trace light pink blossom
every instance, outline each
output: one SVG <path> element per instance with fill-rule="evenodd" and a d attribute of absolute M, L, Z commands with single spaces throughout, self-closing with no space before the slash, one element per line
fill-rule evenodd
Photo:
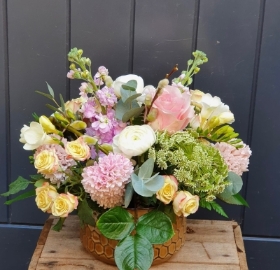
<path fill-rule="evenodd" d="M 119 154 L 110 153 L 108 156 L 100 157 L 98 162 L 91 166 L 84 168 L 82 175 L 83 179 L 82 184 L 86 192 L 90 194 L 92 200 L 97 202 L 101 206 L 105 208 L 110 208 L 118 205 L 122 205 L 124 198 L 125 186 L 130 180 L 130 176 L 133 172 L 133 166 L 130 160 Z"/>
<path fill-rule="evenodd" d="M 244 144 L 243 148 L 236 149 L 235 147 L 225 142 L 215 143 L 214 147 L 218 149 L 221 155 L 224 159 L 226 163 L 228 166 L 229 171 L 231 171 L 241 176 L 243 172 L 248 171 L 249 159 L 251 155 L 252 151 L 250 149 L 248 145 Z"/>
<path fill-rule="evenodd" d="M 74 76 L 73 76 L 75 72 L 72 70 L 70 70 L 67 74 L 67 78 L 72 79 L 74 79 Z"/>

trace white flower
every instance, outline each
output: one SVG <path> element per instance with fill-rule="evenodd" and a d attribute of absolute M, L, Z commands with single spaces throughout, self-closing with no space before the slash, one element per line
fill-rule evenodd
<path fill-rule="evenodd" d="M 142 106 L 143 103 L 147 105 L 151 105 L 151 103 L 154 97 L 156 92 L 156 88 L 155 87 L 151 85 L 146 85 L 148 86 L 145 86 L 143 90 L 142 95 L 137 98 L 137 99 L 139 106 Z"/>
<path fill-rule="evenodd" d="M 43 128 L 39 123 L 35 122 L 31 122 L 29 127 L 25 125 L 24 126 L 21 130 L 20 138 L 20 142 L 26 144 L 22 147 L 26 150 L 33 150 L 44 144 L 48 144 L 48 143 L 52 142 L 52 138 L 44 132 Z"/>
<path fill-rule="evenodd" d="M 128 158 L 130 158 L 133 156 L 138 156 L 147 151 L 156 141 L 156 137 L 155 133 L 152 128 L 148 125 L 143 125 L 141 126 L 137 125 L 129 126 L 125 128 L 117 135 L 113 139 L 113 149 L 114 153 L 118 153 L 122 154 Z"/>
<path fill-rule="evenodd" d="M 137 82 L 136 92 L 138 93 L 142 93 L 144 88 L 144 82 L 142 78 L 142 77 L 132 74 L 128 74 L 130 75 L 124 75 L 117 78 L 113 83 L 114 92 L 117 97 L 120 97 L 121 95 L 120 91 L 121 85 L 126 83 L 131 80 L 136 80 Z"/>

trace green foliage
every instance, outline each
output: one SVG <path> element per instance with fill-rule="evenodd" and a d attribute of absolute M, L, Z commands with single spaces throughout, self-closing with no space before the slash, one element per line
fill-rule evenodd
<path fill-rule="evenodd" d="M 133 236 L 128 236 L 122 241 L 118 244 L 115 250 L 115 261 L 119 270 L 132 270 L 136 269 L 143 270 L 148 270 L 152 264 L 154 253 L 152 244 L 144 237 L 137 234 Z"/>
<path fill-rule="evenodd" d="M 167 204 L 161 203 L 160 204 L 158 208 L 158 210 L 163 212 L 163 213 L 169 217 L 173 224 L 176 220 L 176 216 L 173 209 L 173 205 L 172 203 L 165 205 Z"/>
<path fill-rule="evenodd" d="M 228 218 L 227 214 L 224 211 L 220 205 L 214 201 L 209 202 L 207 201 L 203 198 L 201 198 L 200 201 L 200 206 L 203 208 L 207 208 L 205 209 L 211 210 L 213 209 L 214 210 L 221 215 L 227 218 Z"/>
<path fill-rule="evenodd" d="M 65 103 L 63 98 L 61 94 L 59 94 L 61 104 L 61 108 L 64 113 L 65 111 Z"/>
<path fill-rule="evenodd" d="M 129 205 L 131 201 L 133 196 L 134 190 L 132 186 L 132 183 L 130 182 L 126 185 L 125 194 L 124 202 L 124 206 L 126 209 Z"/>
<path fill-rule="evenodd" d="M 54 92 L 51 86 L 46 82 L 48 89 L 49 92 L 53 99 L 54 99 Z"/>
<path fill-rule="evenodd" d="M 58 222 L 52 227 L 52 230 L 59 232 L 62 228 L 65 220 L 67 218 L 59 218 Z"/>
<path fill-rule="evenodd" d="M 78 207 L 78 214 L 80 221 L 84 224 L 88 224 L 92 226 L 95 226 L 95 221 L 93 217 L 93 210 L 90 208 L 86 199 L 83 199 L 85 200 L 79 202 Z"/>
<path fill-rule="evenodd" d="M 40 179 L 36 181 L 34 185 L 36 188 L 39 187 L 40 187 L 45 183 L 43 182 L 48 182 L 44 179 Z"/>
<path fill-rule="evenodd" d="M 15 198 L 12 199 L 5 202 L 6 205 L 9 205 L 14 202 L 25 199 L 31 197 L 35 196 L 36 195 L 35 190 L 32 190 L 28 191 L 20 195 Z"/>
<path fill-rule="evenodd" d="M 6 197 L 13 194 L 17 193 L 22 190 L 25 190 L 30 183 L 32 183 L 31 181 L 27 180 L 20 176 L 17 179 L 9 185 L 9 189 L 8 192 L 7 192 L 0 194 L 1 196 L 5 196 Z"/>
<path fill-rule="evenodd" d="M 137 81 L 135 80 L 129 80 L 131 81 L 126 82 L 128 83 L 122 84 L 122 87 L 124 90 L 135 91 L 137 87 Z"/>
<path fill-rule="evenodd" d="M 166 242 L 170 239 L 171 239 L 174 234 L 171 220 L 169 219 L 167 215 L 160 211 L 154 210 L 144 215 L 139 218 L 136 226 L 136 230 L 137 234 L 138 234 L 149 239 L 150 243 L 155 244 L 162 244 Z"/>
<path fill-rule="evenodd" d="M 101 215 L 97 222 L 97 227 L 104 236 L 111 239 L 120 240 L 126 237 L 134 228 L 135 227 L 134 222 L 133 216 L 127 211 L 121 207 L 114 207 Z"/>
<path fill-rule="evenodd" d="M 229 204 L 240 205 L 248 206 L 248 204 L 245 200 L 240 194 L 236 194 L 232 195 L 228 193 L 224 193 L 224 192 L 216 196 L 219 198 L 219 199 Z"/>
<path fill-rule="evenodd" d="M 142 107 L 137 107 L 139 108 L 135 108 L 128 110 L 130 111 L 125 112 L 123 116 L 122 117 L 122 122 L 124 122 L 124 123 L 129 121 L 131 118 L 135 118 L 139 116 L 144 110 L 146 108 Z"/>
<path fill-rule="evenodd" d="M 45 92 L 38 91 L 34 91 L 37 93 L 44 96 L 49 99 L 52 100 L 53 100 L 53 99 L 52 95 L 44 93 Z"/>

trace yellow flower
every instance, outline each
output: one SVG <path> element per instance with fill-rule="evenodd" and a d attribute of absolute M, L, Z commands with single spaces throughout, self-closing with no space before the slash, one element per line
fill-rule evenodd
<path fill-rule="evenodd" d="M 59 160 L 54 150 L 44 150 L 41 152 L 36 156 L 35 157 L 34 165 L 35 167 L 38 171 L 38 173 L 47 174 L 52 174 L 56 172 L 59 167 Z"/>
<path fill-rule="evenodd" d="M 173 207 L 174 213 L 178 216 L 184 215 L 184 217 L 186 217 L 191 214 L 195 213 L 198 209 L 199 205 L 199 197 L 195 195 L 192 195 L 190 192 L 186 191 L 180 191 L 176 193 L 173 203 Z"/>
<path fill-rule="evenodd" d="M 174 196 L 178 189 L 178 183 L 176 178 L 172 175 L 168 176 L 169 175 L 165 175 L 163 176 L 165 181 L 164 185 L 160 190 L 156 192 L 156 196 L 158 200 L 159 200 L 165 204 L 168 204 L 173 200 Z"/>
<path fill-rule="evenodd" d="M 90 158 L 90 149 L 88 145 L 85 142 L 83 138 L 84 137 L 79 137 L 77 140 L 70 142 L 67 143 L 65 147 L 66 153 L 72 157 L 74 159 L 79 161 L 83 161 Z"/>
<path fill-rule="evenodd" d="M 52 213 L 54 216 L 63 217 L 67 217 L 69 213 L 71 213 L 75 208 L 76 210 L 78 205 L 78 201 L 77 197 L 72 194 L 70 194 L 69 192 L 66 194 L 59 194 L 59 195 L 54 201 L 52 207 Z"/>
<path fill-rule="evenodd" d="M 43 115 L 39 118 L 39 122 L 43 128 L 43 129 L 47 134 L 51 133 L 55 133 L 56 134 L 60 133 L 52 123 L 49 119 L 49 118 L 44 115 Z"/>
<path fill-rule="evenodd" d="M 56 188 L 52 186 L 50 186 L 48 182 L 45 182 L 42 187 L 40 187 L 36 188 L 36 196 L 35 201 L 39 209 L 40 209 L 44 212 L 52 213 L 51 212 L 51 207 L 53 203 L 53 201 L 58 195 Z"/>

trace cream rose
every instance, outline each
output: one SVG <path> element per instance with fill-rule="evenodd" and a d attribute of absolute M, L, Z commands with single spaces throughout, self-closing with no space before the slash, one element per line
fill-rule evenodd
<path fill-rule="evenodd" d="M 142 93 L 144 88 L 144 82 L 142 78 L 142 77 L 132 74 L 127 74 L 129 75 L 124 75 L 117 78 L 113 83 L 112 87 L 114 88 L 114 92 L 117 97 L 121 97 L 120 89 L 122 85 L 123 84 L 124 84 L 131 80 L 136 80 L 137 82 L 136 92 L 138 93 Z"/>
<path fill-rule="evenodd" d="M 78 201 L 77 197 L 72 194 L 70 194 L 69 192 L 66 194 L 59 194 L 59 195 L 54 201 L 52 207 L 52 213 L 54 216 L 63 217 L 67 217 L 69 213 L 71 213 L 75 208 L 76 210 L 78 205 Z"/>
<path fill-rule="evenodd" d="M 186 217 L 191 214 L 195 213 L 198 209 L 199 205 L 199 197 L 196 195 L 192 195 L 190 192 L 186 191 L 180 191 L 178 192 L 177 192 L 173 201 L 173 208 L 174 212 L 177 216 L 181 216 L 182 214 L 185 218 Z"/>
<path fill-rule="evenodd" d="M 156 137 L 155 133 L 152 128 L 148 125 L 135 125 L 133 126 L 128 126 L 125 128 L 117 135 L 113 139 L 113 152 L 122 154 L 130 159 L 132 156 L 138 156 L 147 151 L 156 141 Z"/>
<path fill-rule="evenodd" d="M 164 175 L 164 185 L 160 190 L 156 192 L 156 196 L 158 200 L 159 200 L 165 204 L 168 204 L 173 200 L 174 196 L 178 189 L 178 182 L 176 178 L 172 175 Z"/>
<path fill-rule="evenodd" d="M 76 113 L 81 107 L 81 106 L 84 102 L 84 100 L 80 97 L 80 98 L 70 100 L 72 101 L 67 101 L 65 104 L 65 109 L 71 111 L 72 113 Z"/>
<path fill-rule="evenodd" d="M 51 207 L 53 203 L 54 200 L 58 195 L 56 188 L 52 186 L 50 186 L 48 182 L 45 182 L 42 187 L 40 187 L 36 188 L 36 196 L 35 201 L 39 209 L 40 209 L 44 212 L 52 213 L 51 212 Z"/>
<path fill-rule="evenodd" d="M 86 160 L 90 158 L 90 150 L 89 146 L 85 142 L 83 137 L 79 137 L 77 140 L 73 141 L 67 143 L 65 147 L 66 153 L 70 155 L 73 159 L 80 161 L 82 161 Z"/>
<path fill-rule="evenodd" d="M 38 171 L 38 173 L 47 174 L 52 174 L 56 172 L 58 170 L 59 166 L 59 161 L 58 157 L 53 149 L 49 150 L 45 150 L 41 151 L 38 155 L 35 155 L 35 159 L 34 164 L 35 167 Z"/>
<path fill-rule="evenodd" d="M 26 150 L 33 150 L 44 144 L 47 144 L 52 142 L 52 138 L 44 132 L 43 127 L 37 122 L 31 122 L 29 127 L 25 125 L 24 126 L 21 130 L 20 138 L 20 142 L 26 144 L 22 147 Z"/>

